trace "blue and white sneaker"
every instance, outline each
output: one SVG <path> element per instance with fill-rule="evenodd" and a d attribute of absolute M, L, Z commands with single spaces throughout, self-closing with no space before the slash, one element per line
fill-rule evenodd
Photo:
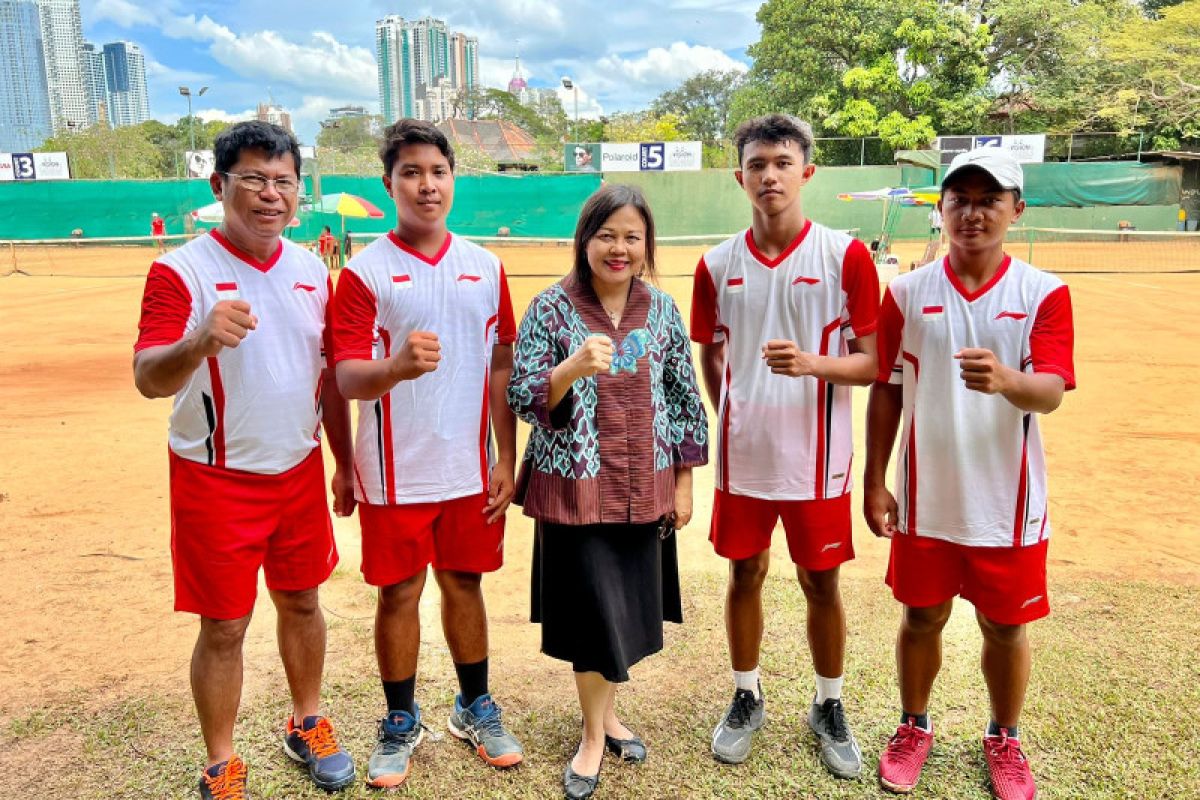
<path fill-rule="evenodd" d="M 517 765 L 523 760 L 523 748 L 519 741 L 503 727 L 502 710 L 489 694 L 484 694 L 467 707 L 463 708 L 461 695 L 455 697 L 455 708 L 448 721 L 449 730 L 454 736 L 473 745 L 478 755 L 486 762 L 494 767 L 505 768 Z"/>
<path fill-rule="evenodd" d="M 423 738 L 425 730 L 421 723 L 419 706 L 415 706 L 416 716 L 404 711 L 390 711 L 386 717 L 379 721 L 378 732 L 378 741 L 369 759 L 367 781 L 368 786 L 375 788 L 397 788 L 406 780 L 410 771 L 413 751 Z"/>

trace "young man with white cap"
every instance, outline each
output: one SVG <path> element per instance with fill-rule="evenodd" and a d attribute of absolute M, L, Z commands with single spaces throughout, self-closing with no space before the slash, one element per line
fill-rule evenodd
<path fill-rule="evenodd" d="M 896 647 L 902 709 L 901 724 L 880 757 L 879 775 L 882 786 L 899 793 L 912 791 L 934 740 L 927 703 L 941 662 L 941 634 L 957 595 L 973 603 L 982 635 L 982 667 L 991 703 L 991 718 L 982 741 L 994 795 L 1002 800 L 1035 798 L 1036 786 L 1020 744 L 1018 723 L 1032 664 L 1025 624 L 1047 615 L 1046 558 L 1049 534 L 1045 461 L 1036 415 L 1057 409 L 1065 391 L 1074 388 L 1072 311 L 1068 290 L 1061 280 L 1003 253 L 1006 231 L 1024 212 L 1022 169 L 1008 153 L 984 147 L 957 155 L 945 173 L 939 205 L 950 244 L 947 256 L 892 281 L 883 300 L 878 331 L 879 372 L 868 405 L 864 513 L 873 532 L 892 541 L 886 581 L 905 608 Z M 902 420 L 895 497 L 885 486 L 885 469 Z"/>

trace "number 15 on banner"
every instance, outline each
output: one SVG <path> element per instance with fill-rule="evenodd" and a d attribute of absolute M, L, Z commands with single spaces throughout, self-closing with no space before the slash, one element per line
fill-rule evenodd
<path fill-rule="evenodd" d="M 662 143 L 642 143 L 640 146 L 640 169 L 646 171 L 659 171 L 664 170 L 665 164 L 665 145 Z"/>

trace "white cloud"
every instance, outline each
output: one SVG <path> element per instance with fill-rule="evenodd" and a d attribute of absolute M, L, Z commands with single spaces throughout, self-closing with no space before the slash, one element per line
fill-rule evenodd
<path fill-rule="evenodd" d="M 143 49 L 147 77 L 166 83 L 198 83 L 203 85 L 214 81 L 214 76 L 210 73 L 181 69 L 176 69 L 163 64 Z"/>
<path fill-rule="evenodd" d="M 650 49 L 642 56 L 630 59 L 616 55 L 606 56 L 598 60 L 597 67 L 611 78 L 619 78 L 658 87 L 669 88 L 700 72 L 712 69 L 746 71 L 746 65 L 732 58 L 722 51 L 711 47 L 700 45 L 690 45 L 680 40 L 671 44 L 668 48 L 656 47 Z"/>
<path fill-rule="evenodd" d="M 98 0 L 90 10 L 88 22 L 110 21 L 122 27 L 131 27 L 152 21 L 155 15 L 152 10 L 140 8 L 134 3 L 127 0 Z"/>

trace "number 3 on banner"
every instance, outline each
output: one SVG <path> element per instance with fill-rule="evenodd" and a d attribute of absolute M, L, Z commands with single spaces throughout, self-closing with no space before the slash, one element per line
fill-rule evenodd
<path fill-rule="evenodd" d="M 32 153 L 14 153 L 11 157 L 13 169 L 13 177 L 17 180 L 32 180 L 36 179 L 35 163 L 34 158 Z"/>

